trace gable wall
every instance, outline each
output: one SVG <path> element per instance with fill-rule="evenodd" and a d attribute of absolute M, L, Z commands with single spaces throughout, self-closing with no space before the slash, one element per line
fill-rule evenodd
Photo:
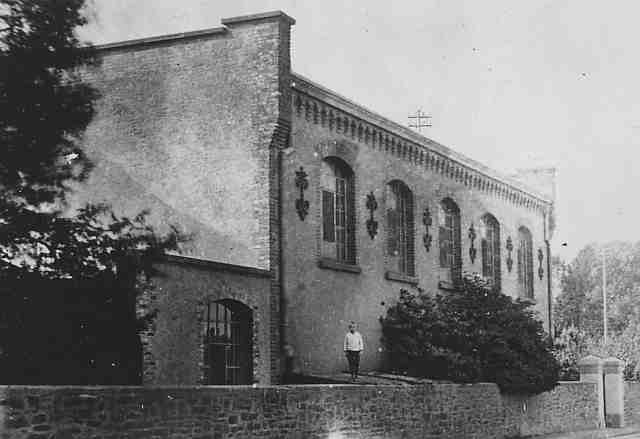
<path fill-rule="evenodd" d="M 166 231 L 171 223 L 193 238 L 180 249 L 184 255 L 262 269 L 270 269 L 269 218 L 269 150 L 279 111 L 281 26 L 279 20 L 273 20 L 234 24 L 202 36 L 128 46 L 105 48 L 100 51 L 101 65 L 87 73 L 87 79 L 96 86 L 102 96 L 96 105 L 97 113 L 85 136 L 85 147 L 96 166 L 89 179 L 78 191 L 74 207 L 87 200 L 110 202 L 120 214 L 133 215 L 144 209 L 150 209 L 152 223 L 161 231 Z"/>

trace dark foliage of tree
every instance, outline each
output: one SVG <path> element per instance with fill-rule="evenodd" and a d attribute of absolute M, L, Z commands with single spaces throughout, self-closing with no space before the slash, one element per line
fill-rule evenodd
<path fill-rule="evenodd" d="M 160 238 L 146 222 L 146 211 L 133 218 L 117 217 L 107 205 L 88 205 L 77 212 L 67 212 L 66 199 L 71 183 L 84 180 L 93 166 L 81 147 L 82 136 L 93 116 L 96 91 L 81 80 L 80 70 L 98 63 L 94 49 L 79 43 L 75 30 L 86 22 L 83 12 L 85 0 L 0 0 L 0 379 L 4 383 L 109 384 L 135 384 L 140 382 L 142 356 L 138 331 L 150 316 L 137 316 L 135 304 L 154 272 L 153 263 L 168 248 L 175 248 L 179 238 L 176 232 Z"/>
<path fill-rule="evenodd" d="M 467 277 L 459 290 L 433 296 L 423 293 L 415 295 L 403 290 L 397 303 L 388 309 L 386 316 L 381 319 L 383 334 L 383 343 L 387 351 L 389 369 L 415 376 L 465 383 L 478 382 L 492 382 L 497 384 L 503 392 L 514 394 L 536 394 L 552 389 L 558 381 L 559 365 L 554 357 L 549 339 L 527 303 L 513 299 L 503 294 L 494 292 L 479 280 Z"/>
<path fill-rule="evenodd" d="M 95 89 L 79 80 L 78 68 L 96 62 L 95 51 L 89 46 L 80 46 L 75 29 L 87 22 L 82 13 L 85 0 L 1 0 L 0 5 L 0 120 L 0 183 L 5 198 L 31 206 L 63 200 L 68 182 L 85 178 L 92 167 L 78 142 L 94 114 L 93 103 L 97 96 Z"/>
<path fill-rule="evenodd" d="M 136 335 L 139 329 L 136 316 L 124 313 L 135 309 L 136 291 L 132 284 L 123 282 L 122 276 L 116 276 L 111 273 L 103 273 L 93 278 L 80 280 L 44 280 L 38 276 L 28 276 L 20 280 L 19 289 L 0 287 L 3 309 L 8 311 L 3 320 L 5 327 L 0 365 L 3 383 L 22 384 L 135 384 L 141 382 L 142 361 L 140 340 Z"/>

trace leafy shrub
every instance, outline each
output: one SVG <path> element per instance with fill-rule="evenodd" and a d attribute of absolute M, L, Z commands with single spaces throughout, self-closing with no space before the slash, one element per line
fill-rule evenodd
<path fill-rule="evenodd" d="M 557 383 L 560 369 L 541 323 L 535 317 L 528 303 L 492 291 L 487 283 L 477 275 L 467 276 L 458 290 L 432 296 L 424 293 L 413 294 L 405 290 L 401 290 L 398 302 L 388 309 L 386 316 L 381 318 L 383 341 L 387 351 L 389 369 L 409 375 L 464 383 L 481 382 L 495 382 L 502 392 L 516 394 L 536 394 L 552 389 Z"/>
<path fill-rule="evenodd" d="M 562 331 L 554 340 L 554 353 L 560 365 L 560 379 L 567 381 L 575 381 L 579 380 L 579 371 L 576 363 L 582 358 L 588 355 L 586 352 L 585 334 L 572 326 Z"/>
<path fill-rule="evenodd" d="M 562 367 L 560 377 L 564 380 L 579 380 L 579 372 L 577 366 L 577 361 L 585 356 L 594 355 L 602 358 L 615 357 L 625 362 L 623 373 L 624 379 L 628 381 L 640 381 L 640 323 L 632 322 L 622 332 L 609 335 L 606 346 L 601 337 L 589 335 L 572 326 L 563 329 L 554 341 L 557 358 Z"/>

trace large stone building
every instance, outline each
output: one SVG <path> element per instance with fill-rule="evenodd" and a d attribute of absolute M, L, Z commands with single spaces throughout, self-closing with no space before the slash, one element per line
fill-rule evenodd
<path fill-rule="evenodd" d="M 155 322 L 144 335 L 145 382 L 166 384 L 275 383 L 282 374 L 284 352 L 292 358 L 294 368 L 303 373 L 331 373 L 345 369 L 341 340 L 349 320 L 357 321 L 365 338 L 363 369 L 375 369 L 383 359 L 379 318 L 403 289 L 435 292 L 452 288 L 465 271 L 487 275 L 502 292 L 531 300 L 547 328 L 550 324 L 548 261 L 552 206 L 551 173 L 545 170 L 522 174 L 538 185 L 538 190 L 496 172 L 290 71 L 290 29 L 295 20 L 280 12 L 224 19 L 220 28 L 105 45 L 99 48 L 102 64 L 85 75 L 101 92 L 97 114 L 86 135 L 86 148 L 97 165 L 87 184 L 79 190 L 77 200 L 108 201 L 123 215 L 150 208 L 152 222 L 163 232 L 173 223 L 192 238 L 161 265 L 166 276 L 156 279 L 157 288 L 145 298 L 147 306 L 158 310 Z"/>

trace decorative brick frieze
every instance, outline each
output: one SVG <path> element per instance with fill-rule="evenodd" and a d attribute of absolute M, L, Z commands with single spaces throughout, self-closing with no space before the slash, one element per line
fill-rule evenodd
<path fill-rule="evenodd" d="M 320 100 L 302 90 L 296 88 L 297 83 L 304 81 L 299 77 L 295 77 L 293 88 L 293 112 L 295 116 L 304 118 L 308 121 L 355 141 L 404 160 L 429 172 L 439 173 L 460 184 L 484 192 L 505 202 L 543 213 L 552 204 L 547 200 L 488 175 L 459 162 L 436 151 L 428 149 L 429 140 L 425 139 L 424 144 L 419 144 L 375 125 L 343 110 Z"/>

